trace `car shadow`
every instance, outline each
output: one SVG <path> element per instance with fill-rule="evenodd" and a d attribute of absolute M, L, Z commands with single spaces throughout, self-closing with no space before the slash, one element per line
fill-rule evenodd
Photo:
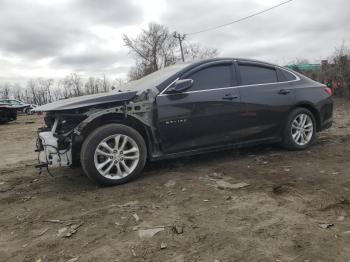
<path fill-rule="evenodd" d="M 238 149 L 232 149 L 200 154 L 191 156 L 175 158 L 176 159 L 169 159 L 161 160 L 153 162 L 148 162 L 145 167 L 143 173 L 142 177 L 158 176 L 160 172 L 169 172 L 176 171 L 183 168 L 189 167 L 193 168 L 200 167 L 207 165 L 213 161 L 218 162 L 234 161 L 235 160 L 242 159 L 254 156 L 255 157 L 261 157 L 267 154 L 278 154 L 282 153 L 286 151 L 277 144 L 269 144 L 267 145 L 260 145 Z"/>

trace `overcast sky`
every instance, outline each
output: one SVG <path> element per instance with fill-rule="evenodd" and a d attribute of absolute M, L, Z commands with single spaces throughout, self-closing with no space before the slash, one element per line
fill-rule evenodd
<path fill-rule="evenodd" d="M 77 72 L 83 75 L 100 76 L 104 74 L 111 78 L 125 77 L 134 60 L 123 45 L 122 33 L 135 36 L 152 21 L 164 24 L 171 30 L 187 33 L 226 23 L 277 4 L 283 0 L 155 0 L 151 1 L 133 0 L 0 0 L 0 82 L 13 81 L 24 81 L 30 78 L 43 77 L 61 78 L 72 72 Z M 213 31 L 188 36 L 188 41 L 199 42 L 202 46 L 218 48 L 220 56 L 254 58 L 284 65 L 295 58 L 306 58 L 314 62 L 328 57 L 343 40 L 350 45 L 350 0 L 295 0 L 269 12 L 242 22 Z"/>

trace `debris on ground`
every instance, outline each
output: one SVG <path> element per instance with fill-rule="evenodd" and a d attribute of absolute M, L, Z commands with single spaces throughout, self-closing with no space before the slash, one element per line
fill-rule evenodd
<path fill-rule="evenodd" d="M 77 232 L 78 228 L 82 226 L 83 224 L 83 222 L 82 222 L 78 224 L 71 224 L 62 228 L 59 229 L 58 232 L 57 236 L 60 237 L 68 238 L 70 237 Z"/>
<path fill-rule="evenodd" d="M 5 184 L 5 182 L 2 182 L 0 189 L 0 192 L 3 193 L 4 193 L 13 189 L 15 187 L 11 186 L 13 185 Z"/>
<path fill-rule="evenodd" d="M 319 224 L 319 227 L 323 229 L 327 229 L 334 226 L 334 224 L 330 223 L 321 223 L 323 224 Z"/>
<path fill-rule="evenodd" d="M 138 230 L 138 234 L 140 238 L 150 238 L 157 234 L 158 233 L 165 230 L 164 226 L 157 226 L 157 227 L 145 229 L 140 229 Z"/>
<path fill-rule="evenodd" d="M 176 181 L 172 180 L 170 180 L 164 184 L 166 187 L 171 188 L 169 187 L 174 187 L 176 185 Z"/>
<path fill-rule="evenodd" d="M 178 234 L 182 234 L 184 230 L 184 226 L 182 225 L 174 225 L 172 228 L 173 232 Z"/>
<path fill-rule="evenodd" d="M 291 166 L 281 166 L 282 169 L 286 172 L 290 172 L 291 170 Z"/>
<path fill-rule="evenodd" d="M 134 217 L 136 222 L 139 222 L 140 220 L 139 216 L 135 213 L 134 212 L 133 217 Z"/>
<path fill-rule="evenodd" d="M 137 206 L 139 203 L 139 201 L 135 200 L 136 201 L 131 201 L 126 203 L 120 206 L 123 207 L 130 207 Z"/>
<path fill-rule="evenodd" d="M 44 220 L 44 222 L 55 223 L 64 223 L 60 220 L 56 219 L 46 219 L 48 220 Z"/>
<path fill-rule="evenodd" d="M 67 262 L 74 262 L 78 261 L 79 257 L 75 257 L 73 258 L 72 258 L 66 261 Z"/>
<path fill-rule="evenodd" d="M 286 192 L 286 190 L 285 186 L 284 186 L 280 184 L 276 185 L 273 185 L 272 188 L 272 192 L 275 194 L 279 195 L 285 192 Z"/>
<path fill-rule="evenodd" d="M 337 219 L 337 221 L 344 221 L 345 217 L 346 216 L 339 216 Z"/>
<path fill-rule="evenodd" d="M 218 189 L 227 190 L 234 189 L 238 189 L 246 187 L 250 185 L 250 184 L 243 182 L 236 183 L 234 184 L 227 182 L 223 180 L 218 180 L 216 181 L 217 187 Z"/>
<path fill-rule="evenodd" d="M 161 250 L 162 249 L 166 249 L 167 248 L 167 244 L 164 242 L 163 241 L 160 245 Z"/>
<path fill-rule="evenodd" d="M 223 177 L 221 173 L 213 172 L 215 173 L 210 174 L 209 177 L 216 179 L 222 179 Z"/>
<path fill-rule="evenodd" d="M 135 250 L 132 248 L 131 251 L 132 255 L 135 257 L 137 257 Z"/>
<path fill-rule="evenodd" d="M 45 234 L 49 229 L 50 228 L 46 228 L 42 230 L 38 233 L 37 232 L 37 236 L 41 236 Z"/>

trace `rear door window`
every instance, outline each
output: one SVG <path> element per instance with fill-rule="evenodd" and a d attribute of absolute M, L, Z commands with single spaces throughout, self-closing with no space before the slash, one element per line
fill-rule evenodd
<path fill-rule="evenodd" d="M 241 76 L 241 84 L 244 85 L 264 84 L 269 83 L 273 83 L 278 82 L 277 71 L 273 68 L 261 66 L 251 65 L 239 65 L 239 68 Z"/>

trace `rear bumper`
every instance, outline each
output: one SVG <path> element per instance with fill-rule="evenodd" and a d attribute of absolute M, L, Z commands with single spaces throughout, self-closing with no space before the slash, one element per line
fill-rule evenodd
<path fill-rule="evenodd" d="M 333 118 L 330 118 L 328 119 L 321 124 L 318 131 L 322 131 L 326 129 L 331 128 L 333 123 Z"/>
<path fill-rule="evenodd" d="M 331 127 L 333 122 L 333 101 L 331 97 L 328 97 L 328 98 L 324 100 L 320 103 L 318 107 L 319 113 L 319 120 L 318 131 L 322 131 Z"/>

